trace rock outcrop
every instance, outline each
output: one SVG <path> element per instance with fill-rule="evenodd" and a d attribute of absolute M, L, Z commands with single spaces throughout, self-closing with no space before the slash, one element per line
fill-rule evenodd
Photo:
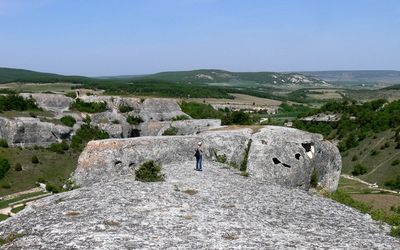
<path fill-rule="evenodd" d="M 191 120 L 171 121 L 162 121 L 164 122 L 156 121 L 151 121 L 142 123 L 138 127 L 140 131 L 140 136 L 161 136 L 167 129 L 171 128 L 175 128 L 177 132 L 175 133 L 178 135 L 193 135 L 210 129 L 217 128 L 221 126 L 221 120 L 215 119 L 189 119 Z"/>
<path fill-rule="evenodd" d="M 295 129 L 283 127 L 267 126 L 257 133 L 253 135 L 248 161 L 248 172 L 256 178 L 259 178 L 269 183 L 275 183 L 290 187 L 297 187 L 308 190 L 310 186 L 310 182 L 312 174 L 315 168 L 320 188 L 321 187 L 327 191 L 331 192 L 336 190 L 341 170 L 341 157 L 337 148 L 329 142 L 323 140 L 321 135 L 310 133 Z"/>
<path fill-rule="evenodd" d="M 63 139 L 68 139 L 72 132 L 72 128 L 51 123 L 47 122 L 42 122 L 36 118 L 20 117 L 11 119 L 0 117 L 0 138 L 6 139 L 9 145 L 14 146 L 20 146 L 24 147 L 37 145 L 46 147 L 53 143 L 61 141 Z"/>
<path fill-rule="evenodd" d="M 15 239 L 1 247 L 5 249 L 143 249 L 379 249 L 392 250 L 400 248 L 400 240 L 388 236 L 388 227 L 372 220 L 370 216 L 325 198 L 310 195 L 300 189 L 289 189 L 252 178 L 241 177 L 235 170 L 226 168 L 223 164 L 212 162 L 205 162 L 204 172 L 193 171 L 194 161 L 161 165 L 167 179 L 163 182 L 147 183 L 137 181 L 131 176 L 117 179 L 111 182 L 101 183 L 41 199 L 30 205 L 15 216 L 0 223 L 0 237 L 5 238 L 10 235 L 16 235 Z"/>
<path fill-rule="evenodd" d="M 250 146 L 247 163 L 247 170 L 252 178 L 260 179 L 267 183 L 300 188 L 306 190 L 310 188 L 311 177 L 315 168 L 320 187 L 330 192 L 335 191 L 337 187 L 341 168 L 341 157 L 336 147 L 332 144 L 323 140 L 321 135 L 309 133 L 295 129 L 271 126 L 267 126 L 255 134 L 251 134 L 250 130 L 216 131 L 200 133 L 194 136 L 152 137 L 145 137 L 117 140 L 92 141 L 87 146 L 79 158 L 78 165 L 75 175 L 75 179 L 79 185 L 88 185 L 100 180 L 108 180 L 113 177 L 132 173 L 134 167 L 146 160 L 155 160 L 163 164 L 186 161 L 193 158 L 193 149 L 198 141 L 203 141 L 207 151 L 205 158 L 210 159 L 216 159 L 216 155 L 227 156 L 226 163 L 237 166 L 241 164 L 247 147 Z"/>
<path fill-rule="evenodd" d="M 151 98 L 147 98 L 143 103 L 141 107 L 140 114 L 139 114 L 143 121 L 156 121 L 171 120 L 177 116 L 186 115 L 181 109 L 175 100 L 171 99 Z"/>
<path fill-rule="evenodd" d="M 136 167 L 148 160 L 153 160 L 160 164 L 167 164 L 177 162 L 184 162 L 193 159 L 197 143 L 201 140 L 204 144 L 205 156 L 206 159 L 214 159 L 218 155 L 225 155 L 227 162 L 238 165 L 243 158 L 246 145 L 250 137 L 250 130 L 246 130 L 219 132 L 211 132 L 195 136 L 174 136 L 146 137 L 123 139 L 109 139 L 89 142 L 88 144 L 78 159 L 78 166 L 75 172 L 74 177 L 75 182 L 80 186 L 87 186 L 97 182 L 109 181 L 124 175 L 131 175 Z"/>
<path fill-rule="evenodd" d="M 73 101 L 73 99 L 64 95 L 58 94 L 53 94 L 31 93 L 21 93 L 20 95 L 26 98 L 33 98 L 36 102 L 39 107 L 45 110 L 51 111 L 57 113 L 61 113 L 69 110 L 70 106 Z"/>

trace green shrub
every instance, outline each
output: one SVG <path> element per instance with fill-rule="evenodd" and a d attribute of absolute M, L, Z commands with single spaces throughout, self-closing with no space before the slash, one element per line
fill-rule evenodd
<path fill-rule="evenodd" d="M 31 159 L 31 162 L 34 164 L 38 164 L 39 162 L 39 160 L 37 156 L 35 155 L 33 155 Z"/>
<path fill-rule="evenodd" d="M 8 160 L 0 156 L 0 179 L 2 179 L 8 171 L 10 168 L 10 164 Z"/>
<path fill-rule="evenodd" d="M 153 182 L 162 181 L 164 180 L 164 176 L 161 172 L 161 168 L 158 164 L 157 166 L 154 161 L 151 160 L 144 163 L 136 170 L 135 171 L 136 180 L 138 180 L 144 182 Z"/>
<path fill-rule="evenodd" d="M 68 143 L 64 140 L 60 143 L 55 143 L 51 144 L 49 148 L 48 149 L 53 152 L 55 152 L 60 154 L 64 154 L 64 151 L 66 151 L 70 148 L 69 147 Z"/>
<path fill-rule="evenodd" d="M 73 127 L 76 122 L 75 118 L 69 115 L 62 117 L 60 120 L 63 124 L 69 127 Z"/>
<path fill-rule="evenodd" d="M 351 160 L 353 161 L 357 161 L 358 160 L 358 156 L 356 155 L 354 155 Z"/>
<path fill-rule="evenodd" d="M 120 105 L 119 107 L 119 111 L 122 113 L 126 113 L 131 111 L 134 109 L 127 105 Z"/>
<path fill-rule="evenodd" d="M 358 165 L 355 165 L 353 171 L 351 172 L 353 176 L 363 175 L 363 174 L 367 173 L 367 168 L 364 166 L 360 164 L 356 164 Z"/>
<path fill-rule="evenodd" d="M 7 148 L 9 147 L 7 140 L 3 139 L 0 139 L 0 147 Z"/>
<path fill-rule="evenodd" d="M 205 119 L 216 118 L 218 119 L 222 117 L 223 113 L 214 109 L 210 104 L 206 104 L 191 102 L 187 102 L 183 101 L 180 105 L 182 111 L 190 116 L 195 119 Z"/>
<path fill-rule="evenodd" d="M 162 135 L 165 136 L 172 136 L 177 134 L 178 132 L 178 128 L 172 126 L 170 127 L 164 131 Z"/>
<path fill-rule="evenodd" d="M 245 172 L 247 171 L 248 156 L 249 152 L 252 142 L 251 138 L 248 142 L 247 147 L 245 151 L 244 157 L 240 164 L 240 171 Z"/>
<path fill-rule="evenodd" d="M 36 182 L 41 183 L 46 183 L 47 181 L 42 177 L 38 177 L 36 180 Z"/>
<path fill-rule="evenodd" d="M 400 226 L 394 226 L 391 228 L 390 235 L 394 237 L 400 238 Z"/>
<path fill-rule="evenodd" d="M 227 158 L 226 154 L 223 154 L 219 155 L 217 151 L 218 150 L 214 150 L 213 152 L 217 162 L 224 163 L 226 163 Z"/>
<path fill-rule="evenodd" d="M 313 188 L 317 188 L 318 184 L 318 178 L 317 173 L 314 167 L 311 177 L 310 182 L 310 186 Z"/>
<path fill-rule="evenodd" d="M 87 116 L 83 119 L 83 122 L 89 125 L 91 123 L 91 119 L 89 115 L 85 115 Z"/>
<path fill-rule="evenodd" d="M 132 125 L 137 125 L 141 123 L 142 122 L 144 121 L 139 117 L 135 116 L 133 116 L 129 115 L 127 118 L 127 122 Z"/>
<path fill-rule="evenodd" d="M 394 160 L 391 164 L 393 166 L 399 165 L 400 164 L 400 160 L 398 159 Z"/>
<path fill-rule="evenodd" d="M 20 163 L 16 163 L 14 167 L 15 171 L 22 171 L 22 165 Z"/>
<path fill-rule="evenodd" d="M 75 91 L 71 92 L 73 91 L 66 93 L 65 96 L 75 99 L 77 96 Z"/>
<path fill-rule="evenodd" d="M 109 136 L 108 133 L 100 129 L 96 126 L 97 127 L 91 127 L 90 125 L 86 124 L 82 124 L 82 125 L 76 132 L 71 141 L 71 147 L 75 150 L 82 150 L 86 143 L 92 140 L 106 139 L 110 137 Z"/>
<path fill-rule="evenodd" d="M 379 154 L 378 151 L 374 150 L 372 150 L 370 154 L 372 156 L 378 155 Z"/>
<path fill-rule="evenodd" d="M 396 178 L 396 179 L 389 180 L 384 183 L 385 186 L 393 190 L 400 190 L 400 177 L 399 174 Z"/>
<path fill-rule="evenodd" d="M 7 95 L 0 95 L 0 111 L 5 111 L 14 110 L 18 111 L 35 110 L 39 110 L 39 108 L 36 104 L 34 99 L 30 98 L 29 99 L 25 99 L 24 97 L 14 94 L 11 94 Z"/>
<path fill-rule="evenodd" d="M 177 116 L 172 119 L 173 121 L 186 120 L 190 119 L 190 117 L 186 115 L 181 115 Z"/>
<path fill-rule="evenodd" d="M 88 102 L 90 103 L 85 102 L 78 98 L 72 105 L 72 108 L 77 110 L 81 112 L 93 113 L 97 113 L 106 111 L 107 109 L 107 104 L 104 102 Z"/>
<path fill-rule="evenodd" d="M 49 192 L 54 193 L 58 193 L 62 190 L 59 187 L 51 183 L 46 183 L 46 190 Z"/>

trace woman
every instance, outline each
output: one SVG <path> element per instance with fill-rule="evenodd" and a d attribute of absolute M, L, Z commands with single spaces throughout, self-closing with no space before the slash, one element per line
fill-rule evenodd
<path fill-rule="evenodd" d="M 196 159 L 196 166 L 195 170 L 200 171 L 202 171 L 202 159 L 203 153 L 202 142 L 199 142 L 197 146 L 195 155 Z"/>

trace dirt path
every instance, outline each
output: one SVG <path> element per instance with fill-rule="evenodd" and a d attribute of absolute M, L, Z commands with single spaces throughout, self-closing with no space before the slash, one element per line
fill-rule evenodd
<path fill-rule="evenodd" d="M 370 149 L 373 150 L 381 143 L 382 143 L 382 141 L 386 138 L 384 137 L 383 137 Z M 359 161 L 362 162 L 363 162 L 368 155 L 369 154 L 365 154 L 361 160 Z"/>
<path fill-rule="evenodd" d="M 374 190 L 387 192 L 395 194 L 399 194 L 398 192 L 391 190 L 377 187 L 377 185 L 375 184 L 370 183 L 360 179 L 361 178 L 359 178 L 344 174 L 342 174 L 341 177 L 351 180 L 353 180 L 359 182 L 368 186 L 369 188 Z"/>
<path fill-rule="evenodd" d="M 399 155 L 400 155 L 400 152 L 387 159 L 374 168 L 373 170 L 366 174 L 364 175 L 367 176 L 373 173 L 385 163 L 392 160 Z"/>
<path fill-rule="evenodd" d="M 37 187 L 27 190 L 16 193 L 15 193 L 1 197 L 0 198 L 3 200 L 8 200 L 13 199 L 19 196 L 30 193 L 39 192 L 44 190 L 39 187 Z"/>

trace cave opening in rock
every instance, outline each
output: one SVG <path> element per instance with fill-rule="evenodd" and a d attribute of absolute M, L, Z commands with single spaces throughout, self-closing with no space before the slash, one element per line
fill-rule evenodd
<path fill-rule="evenodd" d="M 138 129 L 132 129 L 132 130 L 129 137 L 140 137 L 140 130 Z"/>
<path fill-rule="evenodd" d="M 272 159 L 275 165 L 276 164 L 282 163 L 276 158 L 272 158 Z"/>
<path fill-rule="evenodd" d="M 301 155 L 298 153 L 296 153 L 295 156 L 296 159 L 299 160 Z"/>
<path fill-rule="evenodd" d="M 311 148 L 312 144 L 310 143 L 303 143 L 301 144 L 302 146 L 306 151 L 306 152 L 310 152 L 311 150 Z"/>
<path fill-rule="evenodd" d="M 291 168 L 291 166 L 287 164 L 283 163 L 282 164 L 283 166 L 289 168 Z"/>

